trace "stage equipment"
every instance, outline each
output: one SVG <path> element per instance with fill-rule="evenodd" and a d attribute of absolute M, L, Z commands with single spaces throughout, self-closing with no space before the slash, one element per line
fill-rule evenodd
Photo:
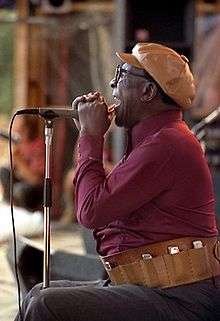
<path fill-rule="evenodd" d="M 50 277 L 50 221 L 52 202 L 52 188 L 51 171 L 50 167 L 51 163 L 51 150 L 53 131 L 53 120 L 58 117 L 60 117 L 62 112 L 63 117 L 72 117 L 73 113 L 75 116 L 76 112 L 72 109 L 68 109 L 62 108 L 58 109 L 46 108 L 32 108 L 30 109 L 22 109 L 17 111 L 15 115 L 30 114 L 34 114 L 39 115 L 44 118 L 45 122 L 45 167 L 44 190 L 43 204 L 44 214 L 44 249 L 43 272 L 43 287 L 45 288 L 49 287 Z"/>
<path fill-rule="evenodd" d="M 123 51 L 131 52 L 131 50 L 137 42 L 159 42 L 172 48 L 181 54 L 185 55 L 191 62 L 193 53 L 193 51 L 195 20 L 195 0 L 185 0 L 173 1 L 172 5 L 168 6 L 166 1 L 147 1 L 125 0 L 117 0 L 116 25 L 116 29 L 118 42 L 117 46 Z"/>
<path fill-rule="evenodd" d="M 39 108 L 27 108 L 21 109 L 16 112 L 17 115 L 27 114 L 32 115 L 38 115 L 44 118 L 45 120 L 50 121 L 56 118 L 62 117 L 63 118 L 71 118 L 78 119 L 78 111 L 71 108 L 62 107 L 57 108 L 47 107 L 41 107 Z"/>
<path fill-rule="evenodd" d="M 204 118 L 202 120 L 192 127 L 192 132 L 196 135 L 199 140 L 204 139 L 202 138 L 206 135 L 206 131 L 205 127 L 209 124 L 210 124 L 216 120 L 219 116 L 220 112 L 220 106 L 214 110 L 214 111 Z"/>
<path fill-rule="evenodd" d="M 58 250 L 51 250 L 50 259 L 50 274 L 52 280 L 60 280 L 85 281 L 92 281 L 102 279 L 106 279 L 107 275 L 101 262 L 97 254 L 87 253 L 85 255 L 81 255 Z M 23 298 L 33 286 L 43 281 L 43 274 L 44 256 L 43 247 L 40 247 L 38 243 L 27 238 L 19 236 L 17 240 L 17 264 L 21 289 Z M 7 259 L 13 274 L 15 274 L 14 265 L 14 256 L 13 252 L 14 248 L 13 242 L 9 240 L 7 252 Z M 86 237 L 90 245 L 94 245 L 94 241 L 88 232 Z M 73 226 L 71 228 L 74 238 L 74 233 L 79 231 L 79 227 Z"/>
<path fill-rule="evenodd" d="M 3 139 L 8 141 L 9 140 L 9 136 L 7 132 L 3 131 L 0 131 L 0 139 Z M 20 142 L 20 140 L 19 135 L 12 135 L 11 140 L 13 144 L 21 143 Z"/>

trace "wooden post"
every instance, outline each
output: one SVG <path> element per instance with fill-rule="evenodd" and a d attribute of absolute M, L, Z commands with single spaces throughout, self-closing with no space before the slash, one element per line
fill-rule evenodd
<path fill-rule="evenodd" d="M 14 88 L 14 105 L 15 109 L 22 107 L 27 105 L 28 93 L 28 67 L 29 45 L 29 27 L 27 21 L 29 14 L 29 0 L 17 0 L 16 3 L 17 9 L 18 21 L 15 30 L 15 39 L 14 44 L 15 42 L 14 59 L 14 79 L 15 83 Z"/>

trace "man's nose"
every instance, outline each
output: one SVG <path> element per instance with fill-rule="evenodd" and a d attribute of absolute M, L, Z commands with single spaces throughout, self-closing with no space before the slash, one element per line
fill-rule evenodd
<path fill-rule="evenodd" d="M 110 87 L 114 89 L 117 85 L 116 80 L 114 77 L 110 82 L 110 84 L 109 82 Z"/>

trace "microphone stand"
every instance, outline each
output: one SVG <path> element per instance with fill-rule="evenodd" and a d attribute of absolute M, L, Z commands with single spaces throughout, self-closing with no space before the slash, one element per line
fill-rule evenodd
<path fill-rule="evenodd" d="M 22 109 L 17 111 L 15 115 L 26 114 L 38 115 L 45 119 L 45 143 L 46 147 L 45 168 L 44 191 L 43 199 L 44 217 L 44 246 L 43 269 L 43 288 L 49 287 L 50 279 L 50 216 L 52 204 L 52 183 L 50 175 L 50 162 L 52 139 L 53 131 L 52 122 L 56 117 L 77 118 L 78 114 L 76 110 L 72 109 L 58 108 L 28 108 L 26 109 Z"/>
<path fill-rule="evenodd" d="M 220 113 L 220 106 L 219 106 L 212 112 L 195 125 L 191 129 L 194 134 L 195 134 L 199 141 L 200 140 L 206 135 L 205 127 L 213 122 L 219 117 Z"/>
<path fill-rule="evenodd" d="M 50 164 L 51 150 L 53 130 L 52 124 L 52 120 L 50 119 L 45 119 L 45 149 L 46 153 L 45 158 L 45 168 L 44 191 L 44 195 L 43 199 L 44 199 L 43 205 L 44 211 L 44 247 L 43 270 L 43 288 L 45 288 L 49 287 L 50 279 L 50 216 L 52 204 L 52 183 L 50 175 Z"/>

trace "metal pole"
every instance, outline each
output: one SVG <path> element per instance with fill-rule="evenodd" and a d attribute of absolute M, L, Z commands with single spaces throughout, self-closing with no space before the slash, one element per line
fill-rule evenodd
<path fill-rule="evenodd" d="M 45 160 L 45 169 L 44 192 L 44 205 L 43 203 L 44 211 L 44 249 L 43 272 L 43 288 L 45 288 L 49 287 L 50 279 L 50 215 L 52 203 L 52 187 L 50 173 L 50 158 L 51 154 L 52 136 L 53 133 L 52 122 L 51 120 L 45 120 L 45 147 L 46 151 Z"/>

